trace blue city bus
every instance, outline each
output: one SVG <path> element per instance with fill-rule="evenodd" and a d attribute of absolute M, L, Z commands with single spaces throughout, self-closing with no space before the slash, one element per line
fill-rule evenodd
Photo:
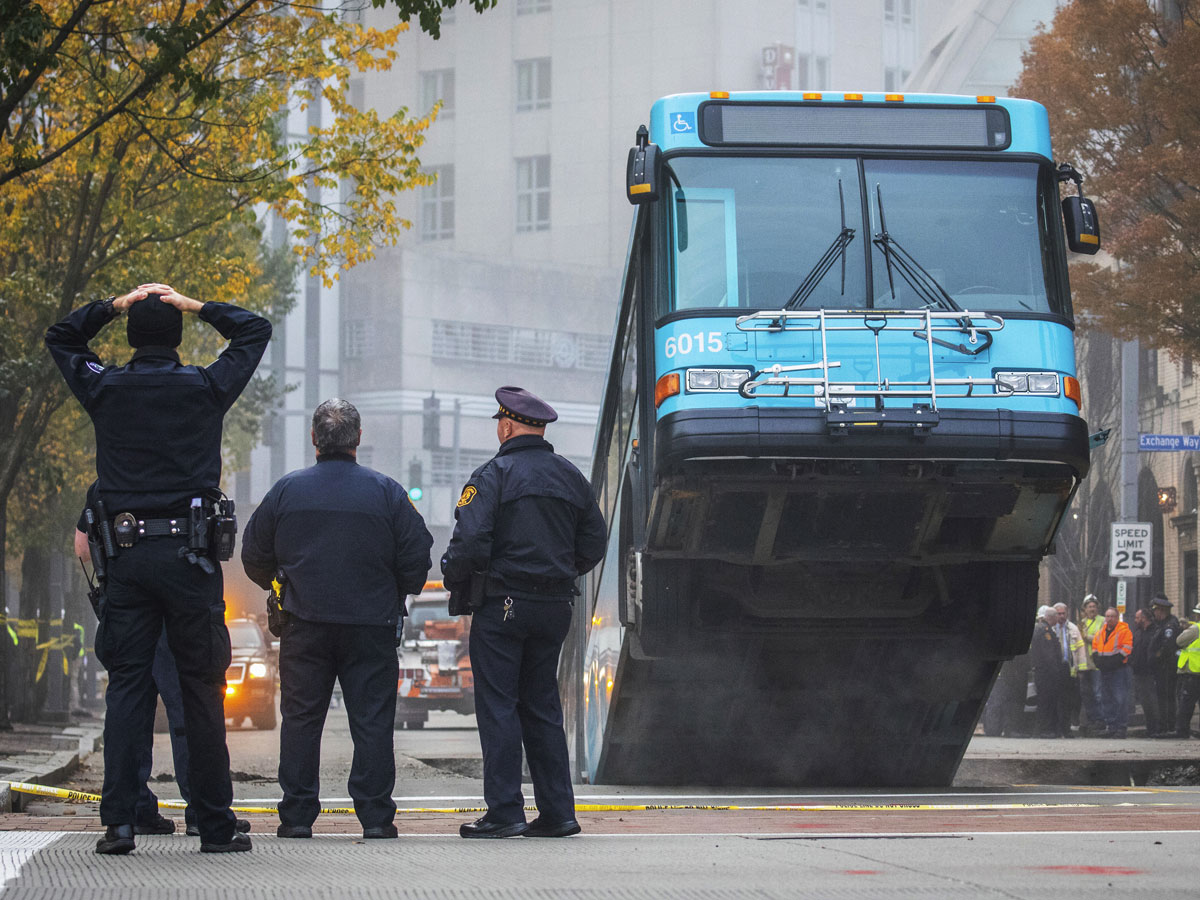
<path fill-rule="evenodd" d="M 606 560 L 586 581 L 578 641 L 567 668 L 583 675 L 567 698 L 581 771 L 594 782 L 822 785 L 949 784 L 1002 661 L 1028 649 L 1037 604 L 1038 566 L 1088 465 L 1088 436 L 1076 373 L 1066 254 L 1099 250 L 1097 217 L 1074 168 L 1053 162 L 1046 111 L 1033 101 L 990 97 L 775 92 L 670 95 L 656 102 L 629 155 L 626 191 L 636 210 L 594 458 L 593 483 L 611 530 Z M 1060 184 L 1069 179 L 1080 191 L 1060 200 Z"/>

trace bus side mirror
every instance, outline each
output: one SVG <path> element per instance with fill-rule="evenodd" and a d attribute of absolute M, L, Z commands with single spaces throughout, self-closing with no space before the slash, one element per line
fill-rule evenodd
<path fill-rule="evenodd" d="M 1070 163 L 1060 163 L 1055 173 L 1059 183 L 1070 181 L 1076 185 L 1078 196 L 1063 198 L 1062 205 L 1068 246 L 1071 251 L 1094 256 L 1100 248 L 1100 233 L 1098 217 L 1094 204 L 1091 200 L 1083 196 L 1082 187 L 1083 176 Z"/>
<path fill-rule="evenodd" d="M 1068 247 L 1072 252 L 1093 255 L 1100 249 L 1100 231 L 1097 213 L 1093 201 L 1081 196 L 1063 198 L 1062 205 Z"/>
<path fill-rule="evenodd" d="M 644 125 L 637 130 L 637 143 L 629 152 L 627 164 L 627 196 L 631 204 L 639 205 L 656 201 L 659 196 L 659 181 L 661 176 L 660 149 L 657 145 L 648 142 L 648 131 Z"/>

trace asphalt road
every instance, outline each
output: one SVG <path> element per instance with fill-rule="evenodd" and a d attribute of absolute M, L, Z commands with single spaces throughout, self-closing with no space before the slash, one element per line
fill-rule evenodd
<path fill-rule="evenodd" d="M 1098 894 L 1195 897 L 1195 852 L 1200 843 L 1200 788 L 980 787 L 927 791 L 716 792 L 702 787 L 667 789 L 583 786 L 577 792 L 584 835 L 564 841 L 462 841 L 455 832 L 481 802 L 480 780 L 454 771 L 473 771 L 479 752 L 472 719 L 443 712 L 420 731 L 396 731 L 400 841 L 363 841 L 353 815 L 328 814 L 318 819 L 312 841 L 276 839 L 274 815 L 252 813 L 254 853 L 229 857 L 200 855 L 197 840 L 178 835 L 139 838 L 136 852 L 125 858 L 98 858 L 91 850 L 101 829 L 95 806 L 32 798 L 23 813 L 0 816 L 0 899 L 254 897 L 299 900 L 346 896 L 474 898 L 685 898 L 896 897 L 1094 898 Z M 237 797 L 245 805 L 270 804 L 280 796 L 275 779 L 278 733 L 235 728 L 228 733 Z M 332 709 L 323 746 L 322 793 L 330 805 L 343 805 L 352 749 L 343 711 Z M 175 796 L 167 736 L 156 738 L 155 790 L 164 798 Z M 85 764 L 69 787 L 96 792 L 103 774 L 98 753 Z M 1041 749 L 1052 754 L 1067 749 L 1059 745 Z"/>

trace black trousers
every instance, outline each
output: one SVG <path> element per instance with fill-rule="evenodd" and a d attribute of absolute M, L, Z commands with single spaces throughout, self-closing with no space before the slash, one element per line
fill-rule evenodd
<path fill-rule="evenodd" d="M 1160 664 L 1155 667 L 1154 674 L 1160 717 L 1160 731 L 1166 732 L 1173 727 L 1177 716 L 1177 706 L 1178 676 L 1175 659 L 1171 659 L 1165 664 Z"/>
<path fill-rule="evenodd" d="M 279 780 L 284 795 L 279 805 L 280 822 L 287 826 L 311 826 L 320 812 L 319 773 L 321 737 L 336 678 L 341 683 L 354 749 L 348 785 L 358 819 L 364 828 L 386 826 L 393 821 L 396 807 L 391 795 L 395 784 L 394 725 L 399 670 L 395 644 L 395 626 L 353 625 L 310 622 L 293 616 L 284 627 L 280 642 L 281 722 Z"/>
<path fill-rule="evenodd" d="M 489 597 L 473 617 L 469 647 L 475 687 L 475 705 L 484 765 L 484 793 L 489 821 L 507 824 L 526 820 L 521 784 L 523 744 L 533 784 L 536 805 L 543 820 L 554 824 L 575 819 L 574 799 L 557 677 L 559 653 L 570 626 L 571 604 L 565 600 L 547 601 L 513 599 L 510 618 L 504 619 L 504 597 Z"/>
<path fill-rule="evenodd" d="M 165 626 L 168 644 L 176 662 L 189 750 L 188 779 L 196 821 L 205 842 L 226 843 L 232 839 L 235 823 L 224 716 L 225 676 L 230 660 L 230 638 L 224 622 L 223 578 L 219 567 L 210 575 L 178 556 L 186 540 L 175 537 L 144 538 L 109 562 L 106 609 L 97 631 L 96 654 L 109 672 L 104 742 L 105 775 L 100 809 L 102 824 L 134 824 L 139 795 L 145 783 L 138 777 L 147 735 L 152 734 L 157 692 L 152 674 L 156 645 Z"/>
<path fill-rule="evenodd" d="M 157 643 L 152 672 L 156 690 L 163 702 L 170 731 L 170 740 L 177 786 L 185 803 L 189 803 L 190 789 L 187 773 L 189 757 L 184 720 L 182 695 L 178 671 L 170 651 L 164 630 Z M 137 823 L 153 822 L 158 814 L 158 799 L 147 783 L 152 773 L 154 737 L 152 732 L 146 734 L 139 766 L 139 777 L 142 787 L 135 813 Z M 195 811 L 189 806 L 185 811 L 185 824 L 195 824 Z"/>
<path fill-rule="evenodd" d="M 1037 713 L 1038 731 L 1043 736 L 1057 736 L 1067 733 L 1070 728 L 1066 705 L 1070 678 L 1069 669 L 1065 663 L 1051 666 L 1035 666 L 1034 677 L 1037 694 Z"/>
<path fill-rule="evenodd" d="M 1177 736 L 1190 736 L 1190 723 L 1197 706 L 1200 702 L 1200 674 L 1196 673 L 1185 672 L 1179 674 L 1177 679 L 1179 687 L 1177 713 L 1175 723 Z"/>

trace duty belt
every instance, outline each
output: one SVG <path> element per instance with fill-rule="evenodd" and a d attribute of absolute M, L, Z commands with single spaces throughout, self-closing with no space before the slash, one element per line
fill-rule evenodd
<path fill-rule="evenodd" d="M 185 517 L 168 519 L 146 519 L 136 518 L 138 537 L 173 536 L 186 536 L 190 534 L 189 520 Z M 121 518 L 121 513 L 113 521 L 115 527 L 117 520 Z"/>

